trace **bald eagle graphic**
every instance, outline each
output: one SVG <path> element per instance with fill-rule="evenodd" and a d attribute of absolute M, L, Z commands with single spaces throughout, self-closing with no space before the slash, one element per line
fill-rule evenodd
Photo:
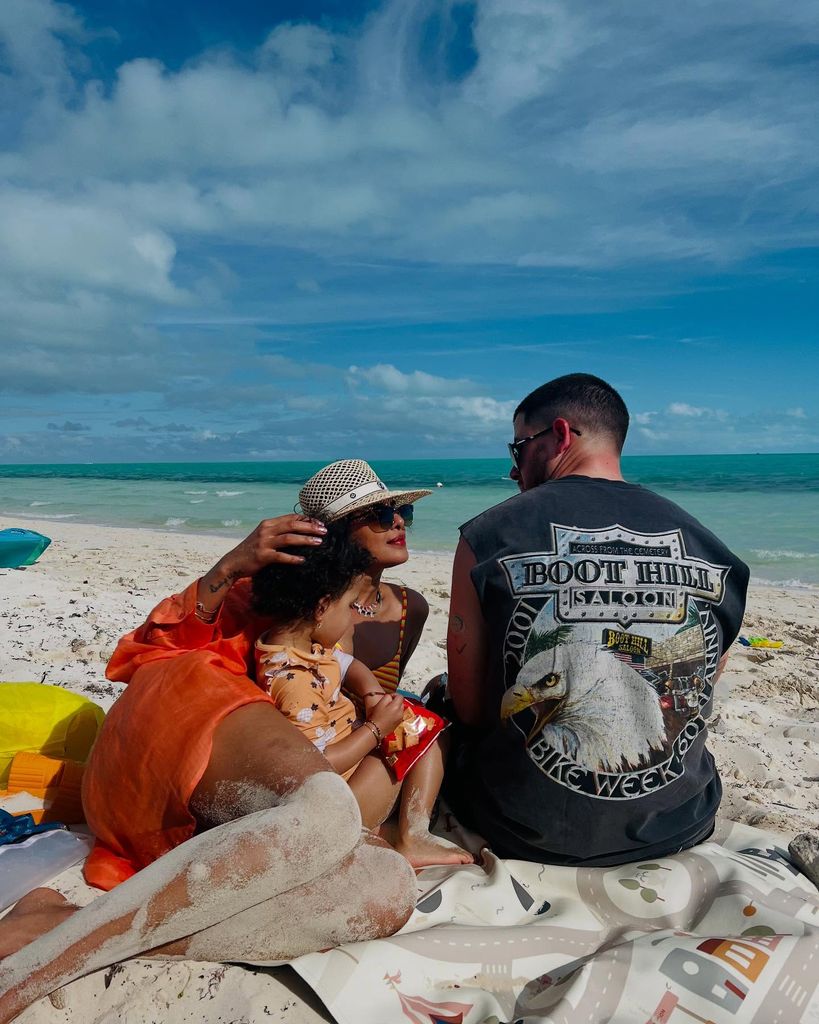
<path fill-rule="evenodd" d="M 539 738 L 580 766 L 593 771 L 618 772 L 628 771 L 651 764 L 652 753 L 663 751 L 667 741 L 661 705 L 655 689 L 635 670 L 594 644 L 576 642 L 560 644 L 539 652 L 524 662 L 512 687 L 506 691 L 501 706 L 501 719 L 507 719 L 530 707 L 536 714 L 536 720 L 527 737 L 527 746 Z"/>

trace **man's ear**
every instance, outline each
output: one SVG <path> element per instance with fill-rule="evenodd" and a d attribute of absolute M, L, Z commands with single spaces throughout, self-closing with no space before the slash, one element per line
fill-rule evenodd
<path fill-rule="evenodd" d="M 570 425 L 566 419 L 559 417 L 554 420 L 552 427 L 552 431 L 555 441 L 557 454 L 560 454 L 569 449 L 573 441 L 573 436 Z"/>

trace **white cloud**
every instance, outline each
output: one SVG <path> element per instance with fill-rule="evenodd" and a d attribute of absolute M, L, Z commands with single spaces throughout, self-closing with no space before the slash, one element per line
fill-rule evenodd
<path fill-rule="evenodd" d="M 787 415 L 796 419 L 806 419 L 807 415 L 802 407 L 789 408 L 791 409 L 786 410 Z"/>
<path fill-rule="evenodd" d="M 673 416 L 685 418 L 704 418 L 716 420 L 717 422 L 724 423 L 729 419 L 729 415 L 727 411 L 718 408 L 698 407 L 682 402 L 671 402 L 667 408 L 667 413 Z"/>
<path fill-rule="evenodd" d="M 580 53 L 594 44 L 599 36 L 598 19 L 584 19 L 576 6 L 548 0 L 486 0 L 478 5 L 475 27 L 475 44 L 479 54 L 477 66 L 464 87 L 467 100 L 489 109 L 495 114 L 502 114 L 528 101 L 533 101 L 553 93 L 558 72 Z"/>
<path fill-rule="evenodd" d="M 81 20 L 68 4 L 55 3 L 50 0 L 4 0 L 0 17 L 0 44 L 1 68 L 10 70 L 17 81 L 22 80 L 25 87 L 34 89 L 40 94 L 50 94 L 63 88 L 71 81 L 66 52 L 61 40 L 66 37 L 82 38 L 83 32 Z"/>
<path fill-rule="evenodd" d="M 513 412 L 517 405 L 517 401 L 499 401 L 493 398 L 485 396 L 453 396 L 442 400 L 441 404 L 444 408 L 468 419 L 488 427 L 506 426 L 511 430 Z"/>
<path fill-rule="evenodd" d="M 286 23 L 278 26 L 268 35 L 261 48 L 261 55 L 277 61 L 290 73 L 320 68 L 332 61 L 335 43 L 334 37 L 328 32 L 316 25 Z"/>
<path fill-rule="evenodd" d="M 662 431 L 658 431 L 648 427 L 642 426 L 638 428 L 639 436 L 652 443 L 664 442 L 668 440 L 670 435 L 667 433 Z"/>
<path fill-rule="evenodd" d="M 300 411 L 313 412 L 320 410 L 326 407 L 328 403 L 326 399 L 318 396 L 308 395 L 295 395 L 285 399 L 284 404 L 289 409 Z"/>
<path fill-rule="evenodd" d="M 469 380 L 441 377 L 418 371 L 404 373 L 390 364 L 377 364 L 369 368 L 350 366 L 347 378 L 353 389 L 353 401 L 345 416 L 351 425 L 390 425 L 394 430 L 396 422 L 413 424 L 413 431 L 434 420 L 440 431 L 438 443 L 447 443 L 452 435 L 496 440 L 500 442 L 501 431 L 510 431 L 516 401 L 503 401 L 487 395 L 475 394 L 477 385 Z M 374 395 L 361 391 L 362 382 L 375 391 Z"/>
<path fill-rule="evenodd" d="M 710 410 L 704 408 L 692 406 L 686 403 L 680 402 L 674 402 L 669 405 L 667 411 L 672 415 L 688 417 L 700 417 L 709 414 Z"/>
<path fill-rule="evenodd" d="M 9 280 L 19 275 L 29 280 L 60 283 L 64 286 L 135 294 L 165 302 L 179 301 L 185 295 L 169 279 L 177 247 L 164 232 L 133 220 L 123 211 L 104 211 L 88 201 L 63 200 L 28 190 L 7 188 L 0 192 L 0 264 Z"/>
<path fill-rule="evenodd" d="M 447 378 L 433 375 L 423 371 L 404 373 L 391 364 L 377 364 L 368 368 L 349 366 L 348 381 L 355 386 L 363 381 L 377 389 L 396 394 L 410 394 L 414 396 L 445 395 L 473 390 L 475 386 L 469 380 Z"/>

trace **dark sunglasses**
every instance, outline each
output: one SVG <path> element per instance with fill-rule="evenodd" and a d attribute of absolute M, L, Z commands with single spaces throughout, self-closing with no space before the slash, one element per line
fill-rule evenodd
<path fill-rule="evenodd" d="M 512 462 L 515 467 L 519 469 L 520 452 L 524 445 L 548 433 L 554 429 L 551 425 L 532 435 L 512 442 L 507 445 Z M 582 432 L 574 428 L 570 428 L 571 432 L 578 436 L 582 436 Z"/>
<path fill-rule="evenodd" d="M 381 531 L 386 531 L 392 528 L 396 514 L 403 520 L 404 525 L 407 529 L 412 526 L 414 514 L 414 507 L 411 503 L 396 507 L 385 505 L 377 506 L 367 510 L 359 516 L 353 516 L 353 520 L 369 522 Z"/>

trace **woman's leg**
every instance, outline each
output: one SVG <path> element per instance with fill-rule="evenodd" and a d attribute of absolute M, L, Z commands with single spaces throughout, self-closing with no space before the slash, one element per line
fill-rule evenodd
<path fill-rule="evenodd" d="M 383 891 L 362 904 L 352 931 L 360 939 L 394 932 L 410 915 L 415 899 L 414 881 L 392 852 L 361 843 L 360 814 L 348 786 L 316 751 L 270 704 L 251 704 L 232 713 L 217 727 L 211 760 L 191 806 L 210 806 L 226 823 L 195 836 L 0 964 L 0 1023 L 5 1024 L 34 1000 L 91 971 L 209 930 L 208 947 L 215 950 L 219 925 L 263 903 L 269 928 L 270 955 L 258 959 L 279 959 L 305 952 L 300 917 L 280 895 L 312 883 L 316 900 L 331 908 L 339 897 L 338 879 L 359 862 L 383 879 Z M 311 938 L 315 949 L 332 945 L 341 932 L 338 920 L 327 920 L 326 934 L 318 923 Z M 231 807 L 246 815 L 229 821 Z M 234 926 L 243 924 L 240 918 L 225 933 L 229 944 Z M 186 955 L 188 943 L 182 943 L 176 955 Z M 373 857 L 384 861 L 375 873 Z M 350 909 L 346 922 L 352 922 L 356 914 Z"/>
<path fill-rule="evenodd" d="M 349 942 L 355 942 L 394 933 L 404 924 L 414 905 L 414 875 L 406 860 L 378 836 L 369 836 L 329 873 L 240 913 L 213 927 L 154 951 L 150 955 L 220 962 L 225 960 L 252 963 L 278 961 Z M 396 880 L 406 878 L 409 900 L 395 904 Z"/>

